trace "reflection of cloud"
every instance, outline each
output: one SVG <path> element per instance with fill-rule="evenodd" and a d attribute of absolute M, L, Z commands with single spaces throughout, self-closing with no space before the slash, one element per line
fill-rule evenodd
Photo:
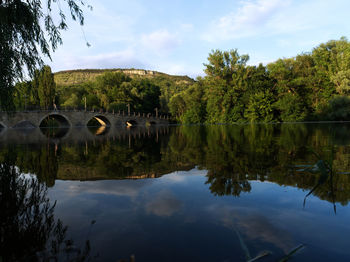
<path fill-rule="evenodd" d="M 110 195 L 123 196 L 136 197 L 139 193 L 141 188 L 151 183 L 151 180 L 119 180 L 111 181 L 105 180 L 107 181 L 97 181 L 89 182 L 91 181 L 83 182 L 70 182 L 69 186 L 64 190 L 70 195 L 75 195 L 83 193 L 102 194 Z"/>
<path fill-rule="evenodd" d="M 168 191 L 161 191 L 160 193 L 156 195 L 155 199 L 152 200 L 146 204 L 145 208 L 148 213 L 152 213 L 158 216 L 170 216 L 181 209 L 183 204 L 170 192 Z"/>
<path fill-rule="evenodd" d="M 170 181 L 173 182 L 177 183 L 186 182 L 186 177 L 175 172 L 175 173 L 168 174 L 165 178 L 165 179 Z"/>
<path fill-rule="evenodd" d="M 280 248 L 286 252 L 292 247 L 293 243 L 291 237 L 284 231 L 274 226 L 267 218 L 260 215 L 255 216 L 253 215 L 238 221 L 238 226 L 246 236 L 250 239 L 259 239 L 273 244 Z"/>
<path fill-rule="evenodd" d="M 205 177 L 207 173 L 207 170 L 200 170 L 196 168 L 195 168 L 188 171 L 177 171 L 170 173 L 165 176 L 164 176 L 161 178 L 168 181 L 166 182 L 177 183 L 188 183 L 188 179 L 189 177 L 198 176 Z"/>
<path fill-rule="evenodd" d="M 289 234 L 285 231 L 272 224 L 270 220 L 264 216 L 259 214 L 253 214 L 249 209 L 245 208 L 237 208 L 223 207 L 221 208 L 216 208 L 215 210 L 216 214 L 221 212 L 222 221 L 225 226 L 230 228 L 235 229 L 244 234 L 247 239 L 254 240 L 259 240 L 273 244 L 277 247 L 281 249 L 285 252 L 287 252 L 292 248 L 294 244 L 292 239 Z"/>

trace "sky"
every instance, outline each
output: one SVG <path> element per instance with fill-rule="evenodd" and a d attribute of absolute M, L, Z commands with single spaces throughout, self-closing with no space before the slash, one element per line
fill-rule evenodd
<path fill-rule="evenodd" d="M 248 54 L 250 58 L 248 64 L 252 65 L 265 64 L 275 61 L 279 58 L 292 57 L 304 52 L 309 52 L 318 45 L 332 39 L 338 39 L 343 36 L 350 38 L 350 0 L 344 0 L 193 0 L 87 0 L 93 7 L 92 11 L 84 9 L 85 23 L 83 27 L 68 19 L 69 30 L 62 32 L 63 43 L 52 56 L 52 62 L 46 58 L 45 62 L 51 66 L 53 72 L 64 70 L 94 68 L 98 69 L 113 68 L 133 68 L 151 70 L 178 75 L 187 75 L 193 78 L 204 75 L 203 69 L 209 53 L 213 50 L 219 49 L 223 51 L 237 49 L 240 54 Z M 90 47 L 86 46 L 86 42 L 91 43 Z"/>

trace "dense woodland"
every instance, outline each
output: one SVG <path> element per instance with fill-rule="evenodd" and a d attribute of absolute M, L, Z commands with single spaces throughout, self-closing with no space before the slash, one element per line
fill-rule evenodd
<path fill-rule="evenodd" d="M 55 84 L 51 69 L 47 66 L 36 72 L 33 81 L 18 83 L 15 88 L 15 105 L 17 109 L 25 109 L 36 108 L 39 104 L 42 109 L 52 108 L 54 104 L 61 108 L 82 108 L 112 110 L 126 110 L 129 103 L 132 110 L 140 112 L 153 112 L 156 107 L 162 114 L 170 114 L 178 121 L 184 123 L 217 123 L 294 121 L 333 120 L 350 120 L 350 112 L 350 43 L 345 37 L 338 40 L 332 40 L 318 46 L 308 53 L 303 53 L 292 58 L 283 58 L 265 66 L 261 64 L 257 66 L 248 65 L 249 55 L 239 55 L 237 50 L 224 51 L 214 50 L 208 55 L 208 61 L 204 65 L 205 76 L 197 78 L 196 81 L 176 81 L 165 75 L 151 78 L 131 77 L 121 72 L 107 72 L 93 80 L 88 80 L 80 84 L 62 85 Z"/>

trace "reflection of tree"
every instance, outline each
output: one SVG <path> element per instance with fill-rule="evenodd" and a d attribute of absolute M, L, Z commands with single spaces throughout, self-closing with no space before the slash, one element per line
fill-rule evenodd
<path fill-rule="evenodd" d="M 268 172 L 271 167 L 275 164 L 275 160 L 268 157 L 275 152 L 276 148 L 272 142 L 271 129 L 259 126 L 228 126 L 209 130 L 208 143 L 208 149 L 205 158 L 205 165 L 208 170 L 207 183 L 211 184 L 210 188 L 211 192 L 217 195 L 230 195 L 239 196 L 241 192 L 250 192 L 251 186 L 248 179 L 253 179 L 259 174 L 263 178 Z"/>
<path fill-rule="evenodd" d="M 331 146 L 327 151 L 331 153 L 331 157 L 329 161 L 322 159 L 320 155 L 313 151 L 318 160 L 316 164 L 310 167 L 305 169 L 304 171 L 317 175 L 317 181 L 309 192 L 304 199 L 304 208 L 305 206 L 307 197 L 313 194 L 318 196 L 319 198 L 327 200 L 333 203 L 334 209 L 335 214 L 336 212 L 336 207 L 335 202 L 336 200 L 343 205 L 347 205 L 349 200 L 348 195 L 349 190 L 347 188 L 350 186 L 348 172 L 346 174 L 338 173 L 334 165 L 334 146 Z"/>
<path fill-rule="evenodd" d="M 216 195 L 220 196 L 227 195 L 239 196 L 242 192 L 250 192 L 251 190 L 251 186 L 249 182 L 246 178 L 241 178 L 243 177 L 238 174 L 230 174 L 218 173 L 210 171 L 209 171 L 207 176 L 207 180 L 206 184 L 210 184 L 210 189 L 213 194 Z"/>
<path fill-rule="evenodd" d="M 57 148 L 56 144 L 51 144 L 47 144 L 39 145 L 28 147 L 23 148 L 19 148 L 15 151 L 11 151 L 11 154 L 15 155 L 17 159 L 16 164 L 20 169 L 23 172 L 36 174 L 39 182 L 45 182 L 47 186 L 53 186 L 56 178 L 58 169 Z"/>
<path fill-rule="evenodd" d="M 87 143 L 85 148 L 80 145 L 63 145 L 62 148 L 60 158 L 60 172 L 59 174 L 71 179 L 122 178 L 139 174 L 158 173 L 154 166 L 156 163 L 161 162 L 161 156 L 160 152 L 161 144 L 161 140 L 157 143 L 154 136 L 149 138 L 139 139 L 132 139 L 132 145 L 130 148 L 128 140 L 106 141 L 99 143 Z"/>
<path fill-rule="evenodd" d="M 1 261 L 37 261 L 38 259 L 47 260 L 51 259 L 56 260 L 60 255 L 62 248 L 69 249 L 72 245 L 72 241 L 65 240 L 66 228 L 60 220 L 55 220 L 54 215 L 55 204 L 51 204 L 47 196 L 47 187 L 33 178 L 27 178 L 19 174 L 16 167 L 5 161 L 0 164 L 0 230 L 0 247 Z M 88 242 L 84 252 L 76 251 L 70 261 L 82 261 L 89 256 L 89 247 Z"/>
<path fill-rule="evenodd" d="M 343 125 L 340 133 L 338 129 L 330 129 L 328 125 L 281 124 L 283 125 L 252 125 L 193 127 L 180 127 L 169 140 L 169 146 L 174 161 L 180 160 L 208 170 L 207 179 L 211 192 L 217 195 L 233 195 L 237 196 L 242 192 L 250 192 L 249 180 L 271 181 L 280 185 L 296 186 L 303 189 L 312 190 L 319 180 L 320 174 L 312 174 L 305 172 L 295 172 L 300 164 L 314 164 L 318 159 L 306 148 L 311 147 L 323 151 L 333 138 L 336 143 L 344 142 L 340 146 L 336 146 L 332 149 L 335 150 L 333 165 L 335 169 L 343 172 L 349 171 L 349 162 L 347 157 L 350 151 L 347 145 L 347 139 L 342 139 L 346 133 L 344 129 L 349 131 L 349 126 Z M 314 189 L 312 193 L 322 199 L 332 202 L 339 202 L 344 205 L 348 203 L 350 196 L 350 175 L 334 173 L 332 177 L 328 177 L 326 182 Z M 330 136 L 330 132 L 335 132 L 335 136 Z"/>
<path fill-rule="evenodd" d="M 242 192 L 247 192 L 251 190 L 249 180 L 269 181 L 281 185 L 295 186 L 310 191 L 318 182 L 320 174 L 312 174 L 305 172 L 299 172 L 300 165 L 314 164 L 317 160 L 307 148 L 313 148 L 319 152 L 323 152 L 329 150 L 328 144 L 334 144 L 334 154 L 333 165 L 334 169 L 340 172 L 350 171 L 350 150 L 347 135 L 350 131 L 350 126 L 344 124 L 340 127 L 327 125 L 281 124 L 283 125 L 242 125 L 220 126 L 182 126 L 171 130 L 170 136 L 157 136 L 151 133 L 142 138 L 128 137 L 95 141 L 88 141 L 84 144 L 74 143 L 62 143 L 57 148 L 54 144 L 36 145 L 7 146 L 0 150 L 0 160 L 6 156 L 13 156 L 16 165 L 21 172 L 36 174 L 39 181 L 43 181 L 49 186 L 54 185 L 55 179 L 83 180 L 157 177 L 178 170 L 189 170 L 195 167 L 208 170 L 207 183 L 214 194 L 221 195 L 225 194 L 238 196 Z M 350 175 L 334 173 L 332 180 L 318 186 L 312 193 L 320 198 L 332 202 L 339 202 L 344 205 L 350 200 Z M 334 135 L 330 136 L 333 131 Z"/>

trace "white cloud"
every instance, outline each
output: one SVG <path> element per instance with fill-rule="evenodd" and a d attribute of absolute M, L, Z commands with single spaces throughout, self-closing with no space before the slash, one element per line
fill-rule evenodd
<path fill-rule="evenodd" d="M 94 9 L 90 16 L 86 18 L 86 24 L 84 27 L 88 41 L 91 41 L 91 45 L 107 43 L 109 44 L 119 42 L 127 42 L 131 43 L 134 39 L 134 28 L 137 22 L 138 18 L 136 15 L 132 16 L 124 14 L 108 8 L 99 3 L 94 4 Z"/>
<path fill-rule="evenodd" d="M 198 76 L 203 76 L 203 71 L 202 69 L 197 67 L 198 66 L 193 66 L 186 64 L 186 61 L 173 62 L 163 61 L 162 59 L 158 59 L 160 60 L 154 62 L 152 67 L 152 71 L 153 70 L 165 73 L 172 75 L 186 75 L 192 78 L 196 78 Z"/>
<path fill-rule="evenodd" d="M 58 51 L 54 56 L 55 65 L 52 65 L 53 71 L 65 70 L 74 69 L 99 68 L 103 69 L 106 68 L 134 68 L 147 69 L 149 66 L 141 61 L 137 56 L 133 49 L 128 49 L 118 52 L 102 53 L 95 55 L 78 55 L 74 54 L 68 55 L 65 51 L 65 53 L 62 57 Z"/>
<path fill-rule="evenodd" d="M 194 29 L 194 25 L 192 24 L 181 24 L 180 27 L 183 32 L 192 32 Z"/>
<path fill-rule="evenodd" d="M 277 14 L 290 5 L 291 1 L 289 0 L 258 0 L 254 1 L 247 1 L 241 2 L 241 5 L 238 10 L 230 13 L 212 22 L 209 31 L 203 37 L 204 39 L 209 41 L 233 39 L 255 35 L 260 30 Z"/>
<path fill-rule="evenodd" d="M 147 49 L 157 54 L 162 55 L 167 55 L 177 47 L 179 46 L 180 42 L 178 35 L 176 34 L 169 33 L 169 31 L 164 29 L 160 30 L 158 30 L 153 32 L 149 34 L 143 34 L 141 37 L 141 44 Z"/>

